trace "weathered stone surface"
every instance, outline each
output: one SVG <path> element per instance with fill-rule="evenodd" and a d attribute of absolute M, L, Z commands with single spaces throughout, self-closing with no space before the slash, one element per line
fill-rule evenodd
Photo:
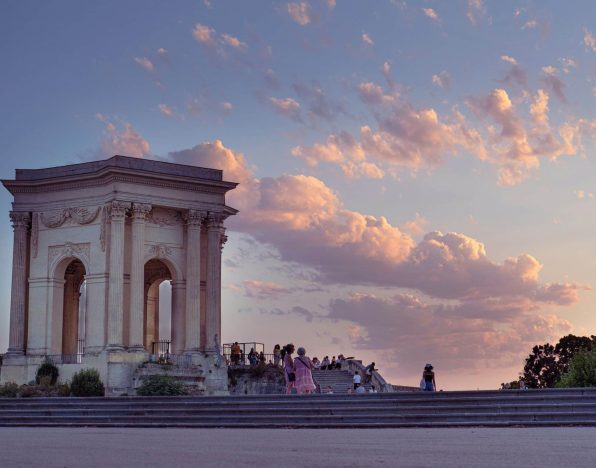
<path fill-rule="evenodd" d="M 264 367 L 237 367 L 228 369 L 228 378 L 230 395 L 254 395 L 281 394 L 285 393 L 286 388 L 283 370 L 279 367 L 268 365 Z"/>

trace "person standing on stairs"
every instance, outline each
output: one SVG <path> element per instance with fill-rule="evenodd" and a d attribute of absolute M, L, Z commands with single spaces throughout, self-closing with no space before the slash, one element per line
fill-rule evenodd
<path fill-rule="evenodd" d="M 424 381 L 424 386 L 423 391 L 436 391 L 435 375 L 433 370 L 433 366 L 430 364 L 426 364 L 423 373 L 422 377 Z"/>
<path fill-rule="evenodd" d="M 296 375 L 295 372 L 294 362 L 291 355 L 295 349 L 294 345 L 290 343 L 285 346 L 282 351 L 283 364 L 284 368 L 284 373 L 287 387 L 286 394 L 291 394 L 293 389 L 295 388 Z"/>
<path fill-rule="evenodd" d="M 361 384 L 361 377 L 357 370 L 355 372 L 353 378 L 353 390 L 355 391 Z"/>
<path fill-rule="evenodd" d="M 297 351 L 298 355 L 294 361 L 294 365 L 296 377 L 296 381 L 295 384 L 298 394 L 308 394 L 313 393 L 316 389 L 312 376 L 312 370 L 313 366 L 309 357 L 305 355 L 305 348 L 299 347 Z"/>

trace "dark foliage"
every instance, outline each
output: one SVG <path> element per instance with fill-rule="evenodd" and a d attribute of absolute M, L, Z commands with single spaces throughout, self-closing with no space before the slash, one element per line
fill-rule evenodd
<path fill-rule="evenodd" d="M 35 380 L 36 384 L 55 385 L 59 375 L 59 371 L 57 367 L 52 363 L 48 361 L 44 361 L 37 370 Z"/>
<path fill-rule="evenodd" d="M 570 334 L 560 339 L 558 343 L 554 346 L 548 343 L 541 345 L 534 346 L 531 353 L 526 360 L 523 373 L 523 378 L 526 384 L 530 388 L 553 388 L 564 374 L 568 371 L 570 362 L 574 355 L 583 350 L 591 350 L 596 348 L 596 336 L 586 337 L 580 337 Z"/>
<path fill-rule="evenodd" d="M 171 376 L 165 375 L 152 375 L 147 378 L 136 391 L 137 395 L 144 396 L 175 396 L 186 395 L 187 393 L 182 383 Z"/>
<path fill-rule="evenodd" d="M 596 348 L 591 351 L 579 351 L 570 361 L 568 371 L 563 374 L 556 386 L 559 388 L 595 387 L 596 387 Z"/>
<path fill-rule="evenodd" d="M 95 369 L 84 369 L 74 374 L 71 384 L 71 391 L 74 396 L 84 397 L 93 396 L 103 396 L 105 391 L 104 385 L 100 378 L 99 372 Z"/>

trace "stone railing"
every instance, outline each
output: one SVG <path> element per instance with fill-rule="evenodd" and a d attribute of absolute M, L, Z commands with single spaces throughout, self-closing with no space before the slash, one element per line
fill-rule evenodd
<path fill-rule="evenodd" d="M 364 382 L 366 375 L 366 366 L 362 364 L 362 361 L 354 359 L 348 359 L 343 361 L 341 369 L 350 371 L 353 375 L 358 370 Z M 392 385 L 386 382 L 384 378 L 377 372 L 373 371 L 371 378 L 370 384 L 375 386 L 376 390 L 381 393 L 394 392 L 394 389 Z"/>

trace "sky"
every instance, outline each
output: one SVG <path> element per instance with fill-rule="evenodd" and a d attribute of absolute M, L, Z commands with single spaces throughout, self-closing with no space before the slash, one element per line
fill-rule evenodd
<path fill-rule="evenodd" d="M 594 221 L 596 158 L 596 3 L 592 1 L 382 0 L 371 2 L 332 0 L 246 2 L 217 0 L 54 2 L 4 0 L 0 5 L 0 143 L 0 178 L 14 178 L 14 169 L 48 167 L 106 158 L 116 154 L 224 169 L 224 179 L 241 183 L 226 199 L 240 214 L 226 221 L 229 238 L 222 257 L 222 341 L 263 342 L 270 353 L 275 343 L 303 345 L 310 356 L 346 354 L 376 364 L 388 382 L 416 386 L 427 361 L 435 366 L 438 389 L 496 389 L 501 382 L 516 379 L 533 345 L 556 341 L 565 334 L 596 335 L 596 225 Z M 7 349 L 12 247 L 9 192 L 0 195 L 0 279 L 0 349 Z"/>

